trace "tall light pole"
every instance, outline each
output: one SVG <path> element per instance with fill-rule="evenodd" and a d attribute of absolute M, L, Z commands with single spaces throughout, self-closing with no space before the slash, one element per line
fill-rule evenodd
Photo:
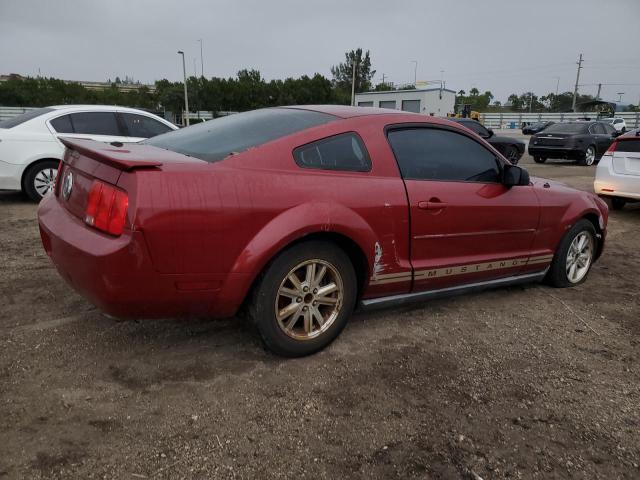
<path fill-rule="evenodd" d="M 417 68 L 418 62 L 414 60 L 415 61 L 411 61 L 408 63 L 414 63 L 414 87 L 416 86 L 417 80 Z"/>
<path fill-rule="evenodd" d="M 204 73 L 203 58 L 203 41 L 202 39 L 198 39 L 198 41 L 200 44 L 201 62 L 201 76 L 204 77 Z"/>
<path fill-rule="evenodd" d="M 572 104 L 572 111 L 574 111 L 575 113 L 576 104 L 578 89 L 580 73 L 580 71 L 582 67 L 583 58 L 583 54 L 581 53 L 579 57 L 579 61 L 577 63 L 578 66 L 576 80 Z"/>
<path fill-rule="evenodd" d="M 177 53 L 182 56 L 184 83 L 185 110 L 186 118 L 186 126 L 190 126 L 189 119 L 189 112 L 188 99 L 187 82 L 186 69 L 184 53 L 183 51 L 178 51 Z M 184 120 L 183 118 L 183 122 L 184 124 Z"/>
<path fill-rule="evenodd" d="M 559 84 L 560 78 L 559 76 L 555 76 L 551 78 L 555 78 L 557 80 L 556 85 L 556 89 L 555 93 L 556 97 L 558 96 L 559 88 Z"/>

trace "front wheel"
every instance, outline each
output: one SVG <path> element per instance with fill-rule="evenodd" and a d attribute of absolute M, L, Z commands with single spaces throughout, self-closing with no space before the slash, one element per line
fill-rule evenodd
<path fill-rule="evenodd" d="M 534 162 L 537 163 L 541 164 L 546 162 L 547 159 L 545 157 L 535 156 L 534 157 Z"/>
<path fill-rule="evenodd" d="M 346 253 L 331 242 L 309 241 L 294 246 L 281 253 L 268 267 L 254 290 L 249 313 L 265 345 L 276 354 L 291 357 L 298 357 L 315 353 L 330 344 L 339 334 L 345 326 L 354 308 L 357 294 L 357 283 L 354 268 Z"/>
<path fill-rule="evenodd" d="M 591 146 L 588 147 L 580 161 L 580 164 L 586 166 L 590 166 L 594 164 L 596 159 L 596 151 L 595 147 L 591 145 Z"/>
<path fill-rule="evenodd" d="M 555 254 L 551 265 L 546 277 L 546 281 L 553 286 L 561 288 L 568 287 L 580 284 L 585 280 L 593 262 L 596 251 L 596 234 L 594 226 L 590 221 L 583 219 L 577 222 L 567 233 L 562 240 Z"/>
<path fill-rule="evenodd" d="M 52 160 L 45 160 L 29 167 L 25 174 L 23 182 L 23 190 L 32 201 L 39 202 L 48 193 L 54 189 L 59 162 Z"/>

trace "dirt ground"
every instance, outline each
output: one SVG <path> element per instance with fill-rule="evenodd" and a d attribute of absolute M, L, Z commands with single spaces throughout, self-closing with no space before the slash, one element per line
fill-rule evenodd
<path fill-rule="evenodd" d="M 339 339 L 327 350 L 305 359 L 285 360 L 266 353 L 246 324 L 239 320 L 118 322 L 104 317 L 60 280 L 41 247 L 34 207 L 19 194 L 0 192 L 0 478 L 204 478 L 402 478 L 438 479 L 563 478 L 639 479 L 640 467 L 640 206 L 612 213 L 605 253 L 581 287 L 560 290 L 538 285 L 509 288 L 355 316 Z M 527 155 L 521 162 L 533 174 L 563 181 L 589 191 L 595 169 L 561 162 L 536 166 Z"/>

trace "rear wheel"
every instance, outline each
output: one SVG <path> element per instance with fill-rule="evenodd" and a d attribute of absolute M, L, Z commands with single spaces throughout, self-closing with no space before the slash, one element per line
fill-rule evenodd
<path fill-rule="evenodd" d="M 612 197 L 611 200 L 612 208 L 615 210 L 619 210 L 623 209 L 626 203 L 626 200 L 622 198 L 618 197 Z"/>
<path fill-rule="evenodd" d="M 546 277 L 546 281 L 553 286 L 562 288 L 577 285 L 583 282 L 586 278 L 587 274 L 591 267 L 596 250 L 596 234 L 594 226 L 590 221 L 583 219 L 577 222 L 567 233 L 562 240 L 555 254 L 548 273 Z"/>
<path fill-rule="evenodd" d="M 596 151 L 595 147 L 592 145 L 587 148 L 587 149 L 584 153 L 579 163 L 582 165 L 586 166 L 590 166 L 594 164 L 596 159 Z"/>
<path fill-rule="evenodd" d="M 508 145 L 505 149 L 505 153 L 504 154 L 507 159 L 514 165 L 518 165 L 517 164 L 521 156 L 519 151 L 516 147 L 512 145 Z"/>
<path fill-rule="evenodd" d="M 38 202 L 48 193 L 53 190 L 55 183 L 59 162 L 54 160 L 46 160 L 35 164 L 29 167 L 24 176 L 23 185 L 23 190 L 29 197 L 33 201 Z"/>
<path fill-rule="evenodd" d="M 537 163 L 541 164 L 546 162 L 547 159 L 545 157 L 535 156 L 534 157 L 534 162 Z"/>
<path fill-rule="evenodd" d="M 281 253 L 269 266 L 255 288 L 249 312 L 265 345 L 276 354 L 292 357 L 305 356 L 321 350 L 336 338 L 345 326 L 354 308 L 357 294 L 357 283 L 354 268 L 345 252 L 332 243 L 316 241 L 310 241 L 295 245 Z"/>

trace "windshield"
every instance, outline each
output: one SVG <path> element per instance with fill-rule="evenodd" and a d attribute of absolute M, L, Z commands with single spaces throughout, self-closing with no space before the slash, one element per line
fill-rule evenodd
<path fill-rule="evenodd" d="M 12 128 L 25 122 L 52 111 L 55 109 L 47 108 L 38 108 L 28 111 L 25 113 L 0 122 L 0 128 L 7 129 Z"/>
<path fill-rule="evenodd" d="M 588 124 L 584 123 L 559 123 L 551 125 L 544 130 L 545 133 L 582 133 L 587 132 Z"/>
<path fill-rule="evenodd" d="M 238 153 L 299 131 L 330 122 L 339 118 L 333 115 L 307 110 L 288 108 L 268 108 L 231 115 L 202 123 L 194 126 L 164 134 L 142 142 L 151 145 L 198 158 L 211 162 L 219 161 L 234 153 Z"/>

